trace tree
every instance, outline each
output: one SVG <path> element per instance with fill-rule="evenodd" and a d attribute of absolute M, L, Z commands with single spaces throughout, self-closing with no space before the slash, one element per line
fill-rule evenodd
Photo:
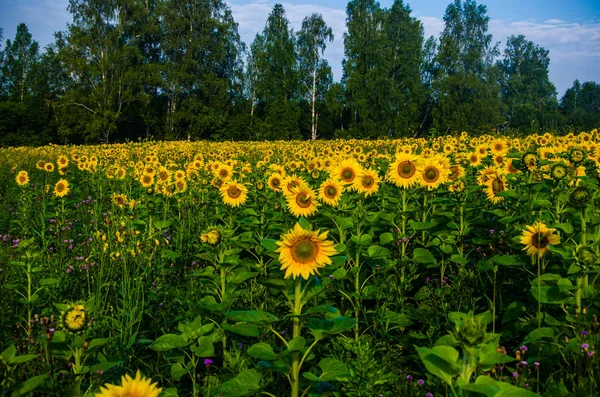
<path fill-rule="evenodd" d="M 256 80 L 256 96 L 257 106 L 264 115 L 266 134 L 261 138 L 274 139 L 285 139 L 300 138 L 298 121 L 299 123 L 300 110 L 298 105 L 299 93 L 297 58 L 295 52 L 294 34 L 289 28 L 289 23 L 282 5 L 277 3 L 273 8 L 268 18 L 262 33 L 255 41 L 253 45 L 253 55 Z"/>
<path fill-rule="evenodd" d="M 499 52 L 497 44 L 492 44 L 492 35 L 488 33 L 489 18 L 486 14 L 487 10 L 485 5 L 479 5 L 473 0 L 456 0 L 448 6 L 444 17 L 445 27 L 440 37 L 439 50 L 436 58 L 439 65 L 439 76 L 434 85 L 437 97 L 433 115 L 435 128 L 446 132 L 469 130 L 488 131 L 498 125 L 501 119 L 502 103 L 500 97 L 500 88 L 498 82 L 498 71 L 493 61 Z"/>
<path fill-rule="evenodd" d="M 69 27 L 66 44 L 59 53 L 62 63 L 73 81 L 72 89 L 61 98 L 59 108 L 68 113 L 77 112 L 81 116 L 78 129 L 84 136 L 86 141 L 98 141 L 109 142 L 110 136 L 117 132 L 128 106 L 138 100 L 142 82 L 139 74 L 140 52 L 137 45 L 140 35 L 135 19 L 137 3 L 133 0 L 70 0 L 68 8 L 73 17 L 73 22 Z"/>
<path fill-rule="evenodd" d="M 317 107 L 317 103 L 323 102 L 324 96 L 332 82 L 332 72 L 326 60 L 322 58 L 325 50 L 327 41 L 332 42 L 334 38 L 332 30 L 325 22 L 320 14 L 313 14 L 309 17 L 305 17 L 302 23 L 302 27 L 297 36 L 297 41 L 299 60 L 299 76 L 302 86 L 302 92 L 304 97 L 311 104 L 311 139 L 315 141 L 317 137 L 318 119 L 319 115 Z"/>
<path fill-rule="evenodd" d="M 36 74 L 39 66 L 39 46 L 37 42 L 32 40 L 32 37 L 26 25 L 22 23 L 17 26 L 16 34 L 14 40 L 7 40 L 5 48 L 2 52 L 2 59 L 1 70 L 3 90 L 10 99 L 23 102 L 27 95 L 34 94 L 33 89 L 34 82 L 37 78 Z"/>
<path fill-rule="evenodd" d="M 227 132 L 228 121 L 234 103 L 241 94 L 241 81 L 243 68 L 242 59 L 244 48 L 230 10 L 225 3 L 219 0 L 208 2 L 200 0 L 172 0 L 162 3 L 159 12 L 162 18 L 161 59 L 161 68 L 164 79 L 162 86 L 166 96 L 167 131 L 170 136 L 178 137 L 184 134 L 188 138 L 209 138 L 222 139 Z"/>
<path fill-rule="evenodd" d="M 600 84 L 593 82 L 585 82 L 582 84 L 577 80 L 575 80 L 572 87 L 567 90 L 561 99 L 560 106 L 561 113 L 565 116 L 567 123 L 571 128 L 589 130 L 597 128 L 600 123 Z"/>
<path fill-rule="evenodd" d="M 396 137 L 405 136 L 411 131 L 420 130 L 420 111 L 425 99 L 425 92 L 420 75 L 420 70 L 423 59 L 423 27 L 419 20 L 411 16 L 411 10 L 409 6 L 403 4 L 402 0 L 395 0 L 390 10 L 386 12 L 385 27 L 385 44 L 384 49 L 386 58 L 383 67 L 388 66 L 387 72 L 389 83 L 387 84 L 389 92 L 387 104 L 388 110 L 387 122 L 388 136 Z"/>
<path fill-rule="evenodd" d="M 378 2 L 371 0 L 351 0 L 347 6 L 347 25 L 348 31 L 344 35 L 345 58 L 343 62 L 344 75 L 343 79 L 346 89 L 348 110 L 351 114 L 349 129 L 352 136 L 361 138 L 384 136 L 389 132 L 381 121 L 386 119 L 388 95 L 387 88 L 387 72 L 383 60 L 382 50 L 385 41 L 384 28 L 385 15 Z"/>
<path fill-rule="evenodd" d="M 549 51 L 526 39 L 523 35 L 508 37 L 503 59 L 500 63 L 502 92 L 504 102 L 507 106 L 507 118 L 511 127 L 524 129 L 534 124 L 540 128 L 547 129 L 556 127 L 556 113 L 558 105 L 556 98 L 556 89 L 549 79 L 548 73 L 550 60 Z"/>

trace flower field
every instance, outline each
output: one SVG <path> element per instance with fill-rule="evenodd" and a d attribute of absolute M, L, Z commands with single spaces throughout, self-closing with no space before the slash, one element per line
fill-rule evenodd
<path fill-rule="evenodd" d="M 367 141 L 263 142 L 147 142 L 94 146 L 54 146 L 0 149 L 0 395 L 91 396 L 499 396 L 594 396 L 600 389 L 600 320 L 600 192 L 600 136 L 597 130 L 564 136 L 536 135 L 521 137 L 470 136 L 466 133 L 441 138 Z"/>

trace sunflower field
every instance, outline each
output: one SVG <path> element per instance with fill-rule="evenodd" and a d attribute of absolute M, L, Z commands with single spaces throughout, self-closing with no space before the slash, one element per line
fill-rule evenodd
<path fill-rule="evenodd" d="M 15 396 L 331 396 L 600 396 L 600 280 L 600 133 L 595 130 L 578 134 L 507 137 L 460 135 L 426 139 L 251 142 L 146 142 L 93 146 L 54 146 L 0 149 L 0 395 Z"/>

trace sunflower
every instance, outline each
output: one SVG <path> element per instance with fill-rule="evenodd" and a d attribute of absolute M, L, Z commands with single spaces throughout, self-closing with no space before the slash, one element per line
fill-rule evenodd
<path fill-rule="evenodd" d="M 214 175 L 225 181 L 231 178 L 233 174 L 233 167 L 226 164 L 221 164 L 219 168 L 216 170 L 214 170 Z"/>
<path fill-rule="evenodd" d="M 140 181 L 142 187 L 147 188 L 153 185 L 154 183 L 154 177 L 153 175 L 148 173 L 145 173 L 141 176 Z"/>
<path fill-rule="evenodd" d="M 301 185 L 294 189 L 294 194 L 286 195 L 287 204 L 288 208 L 293 215 L 297 217 L 303 216 L 306 217 L 313 215 L 317 210 L 317 203 L 315 199 L 315 194 L 311 188 L 306 185 Z"/>
<path fill-rule="evenodd" d="M 68 181 L 64 179 L 60 179 L 55 185 L 54 189 L 54 193 L 56 197 L 61 197 L 61 198 L 65 196 L 70 192 L 69 185 Z"/>
<path fill-rule="evenodd" d="M 376 193 L 379 189 L 380 178 L 376 171 L 365 169 L 361 173 L 357 179 L 353 186 L 357 191 L 359 193 L 365 193 L 365 197 L 369 197 L 371 195 Z"/>
<path fill-rule="evenodd" d="M 307 182 L 302 178 L 294 174 L 292 174 L 283 178 L 282 182 L 282 190 L 285 195 L 294 195 L 297 188 L 302 186 L 304 187 L 308 187 Z"/>
<path fill-rule="evenodd" d="M 281 189 L 282 183 L 283 183 L 281 174 L 280 174 L 276 172 L 269 176 L 267 183 L 267 186 L 272 190 L 277 192 L 282 190 Z"/>
<path fill-rule="evenodd" d="M 560 243 L 560 237 L 554 233 L 555 229 L 547 227 L 544 223 L 538 221 L 532 226 L 526 226 L 526 230 L 523 231 L 520 238 L 520 242 L 526 246 L 523 250 L 526 250 L 528 255 L 532 256 L 537 255 L 541 258 L 545 253 L 549 251 L 549 245 L 555 245 Z"/>
<path fill-rule="evenodd" d="M 109 384 L 106 384 L 100 388 L 100 393 L 96 393 L 95 397 L 158 397 L 162 390 L 162 388 L 158 388 L 156 383 L 151 384 L 151 379 L 142 378 L 139 369 L 133 379 L 128 375 L 126 375 L 121 378 L 121 386 Z"/>
<path fill-rule="evenodd" d="M 465 172 L 464 168 L 460 165 L 453 165 L 448 168 L 450 169 L 451 173 L 448 178 L 451 181 L 462 178 L 465 174 Z"/>
<path fill-rule="evenodd" d="M 465 182 L 461 179 L 455 179 L 448 187 L 448 191 L 455 193 L 460 193 L 464 191 L 466 187 L 466 186 Z"/>
<path fill-rule="evenodd" d="M 337 164 L 333 171 L 333 176 L 341 180 L 343 184 L 353 184 L 355 180 L 362 170 L 360 164 L 353 158 L 349 158 L 341 161 Z"/>
<path fill-rule="evenodd" d="M 501 139 L 495 139 L 490 143 L 491 150 L 494 155 L 501 155 L 505 154 L 508 149 L 505 141 Z"/>
<path fill-rule="evenodd" d="M 470 166 L 474 167 L 478 167 L 481 163 L 481 158 L 478 152 L 473 152 L 469 154 L 467 158 L 470 165 Z"/>
<path fill-rule="evenodd" d="M 387 171 L 386 179 L 399 187 L 405 188 L 409 188 L 417 182 L 418 178 L 418 168 L 419 158 L 418 156 L 404 153 L 398 153 L 395 162 L 391 163 Z"/>
<path fill-rule="evenodd" d="M 321 185 L 319 189 L 319 199 L 330 206 L 335 207 L 338 205 L 344 190 L 343 186 L 340 182 L 333 178 L 329 178 L 328 180 L 324 181 Z"/>
<path fill-rule="evenodd" d="M 69 161 L 67 157 L 62 155 L 58 157 L 57 161 L 57 165 L 59 169 L 63 169 L 67 167 L 69 163 Z"/>
<path fill-rule="evenodd" d="M 80 333 L 84 331 L 88 323 L 88 315 L 87 311 L 84 306 L 80 304 L 76 304 L 69 307 L 62 313 L 61 319 L 63 328 L 67 331 L 73 333 Z"/>
<path fill-rule="evenodd" d="M 51 173 L 52 172 L 54 172 L 54 164 L 50 162 L 44 164 L 44 170 Z"/>
<path fill-rule="evenodd" d="M 451 172 L 450 170 L 441 166 L 437 158 L 431 158 L 425 159 L 422 163 L 422 169 L 419 175 L 418 181 L 421 186 L 425 187 L 429 190 L 435 189 L 446 182 Z"/>
<path fill-rule="evenodd" d="M 324 232 L 320 234 L 316 231 L 310 231 L 303 229 L 297 222 L 293 229 L 283 236 L 282 241 L 278 241 L 279 248 L 274 252 L 280 252 L 279 259 L 282 265 L 280 270 L 285 270 L 284 278 L 292 277 L 296 278 L 300 276 L 305 279 L 316 272 L 318 275 L 318 269 L 332 263 L 330 256 L 337 254 L 333 242 L 326 240 L 328 232 Z"/>
<path fill-rule="evenodd" d="M 223 199 L 224 203 L 230 206 L 235 207 L 245 203 L 247 196 L 247 188 L 242 184 L 234 180 L 230 180 L 223 183 L 219 190 Z"/>
<path fill-rule="evenodd" d="M 513 159 L 508 159 L 504 164 L 504 172 L 507 174 L 516 174 L 522 172 L 517 168 L 515 167 L 513 163 Z"/>
<path fill-rule="evenodd" d="M 497 172 L 495 168 L 490 166 L 487 166 L 487 167 L 479 171 L 479 175 L 477 179 L 478 184 L 482 186 L 486 184 Z"/>
<path fill-rule="evenodd" d="M 201 241 L 212 246 L 216 246 L 220 243 L 222 238 L 222 234 L 219 229 L 215 227 L 210 227 L 205 233 L 200 236 Z"/>
<path fill-rule="evenodd" d="M 27 184 L 29 181 L 28 172 L 23 170 L 19 172 L 16 177 L 16 181 L 19 186 L 23 186 Z"/>
<path fill-rule="evenodd" d="M 506 179 L 503 174 L 496 173 L 491 176 L 485 184 L 485 192 L 488 198 L 492 203 L 496 204 L 504 200 L 504 197 L 498 196 L 498 193 L 505 191 L 508 187 L 507 184 Z"/>
<path fill-rule="evenodd" d="M 45 161 L 43 160 L 38 160 L 36 164 L 36 168 L 40 170 L 44 170 L 45 165 Z"/>
<path fill-rule="evenodd" d="M 113 193 L 111 197 L 111 201 L 117 206 L 120 208 L 124 208 L 124 206 L 128 204 L 127 196 L 123 194 L 121 194 Z"/>

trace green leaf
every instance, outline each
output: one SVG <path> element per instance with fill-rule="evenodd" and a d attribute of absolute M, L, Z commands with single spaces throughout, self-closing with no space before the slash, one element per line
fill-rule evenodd
<path fill-rule="evenodd" d="M 275 354 L 272 348 L 269 344 L 262 342 L 255 344 L 250 347 L 247 352 L 251 357 L 257 358 L 263 360 L 271 361 L 276 360 L 279 358 L 277 354 Z"/>
<path fill-rule="evenodd" d="M 494 262 L 499 265 L 503 266 L 512 267 L 517 266 L 521 267 L 526 265 L 527 264 L 524 260 L 522 256 L 518 255 L 501 255 L 499 256 L 494 256 Z"/>
<path fill-rule="evenodd" d="M 252 396 L 261 388 L 260 383 L 261 377 L 260 373 L 253 369 L 249 369 L 242 372 L 230 380 L 221 384 L 216 391 L 217 395 L 221 395 L 224 397 L 237 397 Z"/>
<path fill-rule="evenodd" d="M 199 357 L 211 357 L 215 355 L 213 342 L 213 338 L 210 336 L 200 336 L 197 341 L 197 346 L 195 349 L 195 355 Z"/>
<path fill-rule="evenodd" d="M 388 233 L 384 233 L 379 236 L 379 244 L 381 245 L 385 245 L 393 241 L 394 239 L 392 233 L 386 232 Z"/>
<path fill-rule="evenodd" d="M 503 316 L 502 321 L 503 325 L 508 322 L 512 321 L 518 318 L 526 312 L 526 306 L 520 302 L 515 301 L 510 304 L 507 308 Z"/>
<path fill-rule="evenodd" d="M 413 257 L 414 261 L 423 264 L 428 264 L 435 263 L 435 259 L 433 255 L 429 250 L 422 248 L 416 248 L 413 252 Z"/>
<path fill-rule="evenodd" d="M 157 221 L 154 225 L 156 229 L 163 229 L 167 228 L 172 225 L 172 221 L 168 220 L 160 220 L 162 221 Z"/>
<path fill-rule="evenodd" d="M 263 247 L 268 251 L 269 251 L 273 252 L 279 248 L 279 247 L 276 243 L 277 240 L 271 239 L 262 239 L 260 240 Z"/>
<path fill-rule="evenodd" d="M 15 357 L 17 350 L 15 346 L 16 345 L 11 344 L 0 354 L 4 359 L 8 361 Z"/>
<path fill-rule="evenodd" d="M 554 336 L 554 331 L 552 328 L 546 327 L 541 327 L 530 332 L 525 339 L 525 342 L 536 342 L 542 339 L 543 338 L 553 338 Z"/>
<path fill-rule="evenodd" d="M 553 228 L 555 228 L 561 230 L 567 234 L 572 234 L 574 229 L 572 224 L 570 223 L 557 223 L 559 224 L 554 224 L 550 226 Z"/>
<path fill-rule="evenodd" d="M 322 369 L 322 374 L 318 377 L 313 374 L 309 372 L 303 374 L 304 377 L 314 382 L 347 381 L 350 374 L 347 365 L 343 362 L 339 360 L 332 358 L 325 358 L 320 361 L 318 365 Z"/>
<path fill-rule="evenodd" d="M 150 348 L 155 351 L 160 352 L 168 351 L 177 348 L 181 348 L 187 346 L 188 342 L 183 336 L 174 334 L 165 334 L 156 339 L 149 347 Z"/>
<path fill-rule="evenodd" d="M 430 229 L 438 225 L 436 224 L 438 223 L 430 222 L 413 222 L 408 225 L 415 231 L 421 231 Z"/>
<path fill-rule="evenodd" d="M 460 373 L 457 361 L 460 353 L 452 347 L 448 346 L 436 346 L 431 349 L 425 348 L 417 348 L 417 351 L 422 361 L 430 373 L 440 378 L 449 385 L 452 385 L 452 378 Z"/>
<path fill-rule="evenodd" d="M 28 393 L 34 390 L 38 387 L 42 385 L 48 377 L 47 373 L 42 375 L 40 375 L 30 378 L 24 382 L 20 389 L 12 393 L 12 397 L 20 396 Z"/>
<path fill-rule="evenodd" d="M 369 247 L 367 251 L 368 257 L 373 258 L 384 258 L 390 255 L 390 250 L 386 248 L 377 245 L 373 245 Z"/>
<path fill-rule="evenodd" d="M 340 333 L 348 330 L 354 327 L 356 323 L 356 319 L 352 318 L 340 316 L 332 319 L 309 319 L 308 327 L 313 335 L 317 339 L 322 339 L 326 335 L 332 335 Z"/>
<path fill-rule="evenodd" d="M 278 318 L 272 314 L 263 311 L 255 310 L 250 311 L 234 311 L 226 312 L 225 314 L 230 321 L 242 322 L 251 323 L 259 325 L 268 325 L 278 320 Z"/>
<path fill-rule="evenodd" d="M 312 228 L 309 222 L 306 218 L 302 217 L 300 217 L 298 221 L 298 223 L 303 229 L 307 231 L 311 231 L 312 229 Z"/>
<path fill-rule="evenodd" d="M 40 356 L 36 354 L 27 354 L 29 355 L 24 355 L 16 356 L 8 360 L 7 360 L 9 364 L 18 364 L 28 362 Z"/>
<path fill-rule="evenodd" d="M 450 259 L 453 262 L 463 266 L 467 264 L 468 263 L 467 259 L 464 258 L 458 254 L 453 254 Z"/>
<path fill-rule="evenodd" d="M 337 269 L 336 269 L 332 275 L 333 275 L 334 279 L 339 280 L 340 280 L 344 279 L 347 273 L 347 271 L 343 268 L 339 268 Z"/>
<path fill-rule="evenodd" d="M 176 363 L 171 366 L 170 373 L 172 379 L 176 381 L 179 381 L 182 377 L 188 373 L 188 371 L 186 368 L 185 369 L 181 363 Z"/>
<path fill-rule="evenodd" d="M 259 328 L 255 325 L 249 324 L 239 324 L 233 325 L 226 323 L 222 323 L 221 326 L 224 330 L 229 331 L 235 333 L 239 335 L 251 337 L 260 337 L 260 332 Z"/>
<path fill-rule="evenodd" d="M 39 281 L 40 285 L 46 286 L 49 285 L 56 285 L 60 283 L 60 280 L 55 278 L 44 278 Z"/>
<path fill-rule="evenodd" d="M 406 314 L 402 313 L 398 313 L 390 310 L 386 310 L 382 316 L 382 320 L 387 323 L 391 323 L 396 324 L 401 327 L 406 327 L 412 325 L 413 323 Z"/>
<path fill-rule="evenodd" d="M 96 339 L 92 339 L 89 343 L 88 350 L 90 350 L 104 346 L 106 344 L 112 340 L 112 338 L 94 338 Z"/>

